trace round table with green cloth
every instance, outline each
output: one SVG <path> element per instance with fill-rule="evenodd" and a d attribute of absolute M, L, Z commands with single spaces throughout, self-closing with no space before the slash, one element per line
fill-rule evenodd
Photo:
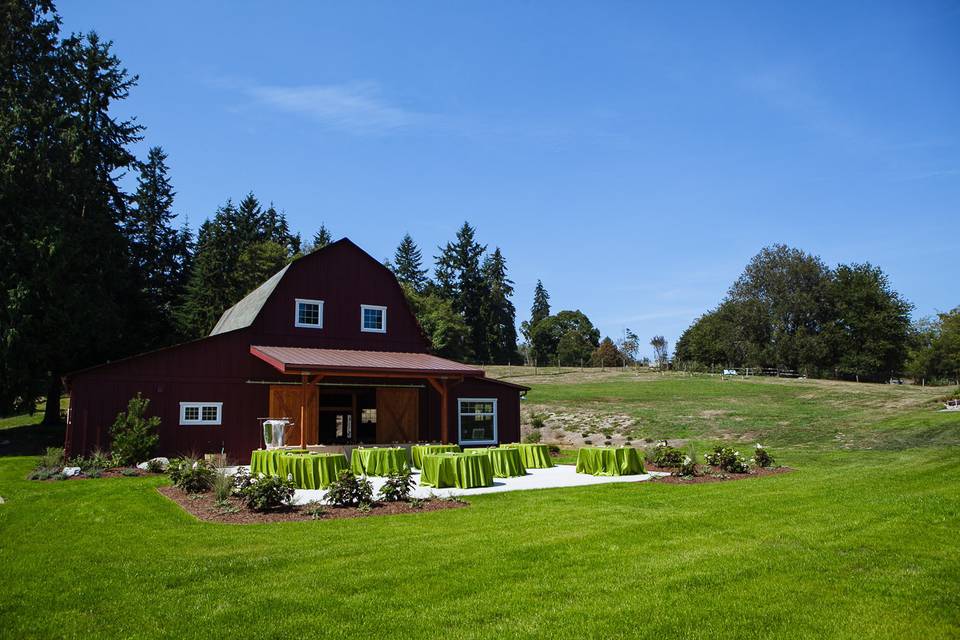
<path fill-rule="evenodd" d="M 341 471 L 348 469 L 348 464 L 344 453 L 289 453 L 278 457 L 278 475 L 283 478 L 291 477 L 296 487 L 303 489 L 320 489 L 325 488 L 338 478 Z"/>
<path fill-rule="evenodd" d="M 512 447 L 507 448 L 487 448 L 467 449 L 465 453 L 480 454 L 487 454 L 490 458 L 494 477 L 502 478 L 523 476 L 527 474 L 519 449 Z"/>
<path fill-rule="evenodd" d="M 251 455 L 250 468 L 250 474 L 255 477 L 260 474 L 267 475 L 277 475 L 278 471 L 278 457 L 285 454 L 296 453 L 307 453 L 307 450 L 277 449 L 259 449 L 253 451 Z"/>
<path fill-rule="evenodd" d="M 645 471 L 641 457 L 637 449 L 626 447 L 584 447 L 579 450 L 577 459 L 576 472 L 600 476 L 613 476 L 641 474 Z"/>
<path fill-rule="evenodd" d="M 488 487 L 493 485 L 493 470 L 490 456 L 473 453 L 443 453 L 427 455 L 422 458 L 422 467 L 419 485 L 436 488 L 455 487 L 463 489 L 481 487 Z"/>
<path fill-rule="evenodd" d="M 422 459 L 424 455 L 429 455 L 450 452 L 461 452 L 460 446 L 456 444 L 426 444 L 424 445 L 412 445 L 411 450 L 412 466 L 418 469 L 422 468 Z"/>
<path fill-rule="evenodd" d="M 524 444 L 511 444 L 501 445 L 501 448 L 513 448 L 518 449 L 522 462 L 527 469 L 534 468 L 550 468 L 554 466 L 553 462 L 550 455 L 548 446 L 543 444 Z"/>
<path fill-rule="evenodd" d="M 351 458 L 351 468 L 354 474 L 372 476 L 385 476 L 398 473 L 405 470 L 409 470 L 409 463 L 406 450 L 398 447 L 370 448 L 359 447 L 352 450 Z"/>

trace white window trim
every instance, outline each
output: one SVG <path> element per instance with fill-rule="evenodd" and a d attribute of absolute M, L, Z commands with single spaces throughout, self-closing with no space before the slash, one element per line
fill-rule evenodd
<path fill-rule="evenodd" d="M 361 331 L 364 332 L 387 333 L 387 307 L 384 306 L 361 304 L 360 323 Z M 379 329 L 369 328 L 364 327 L 364 314 L 365 310 L 377 310 L 382 311 L 382 328 Z"/>
<path fill-rule="evenodd" d="M 318 329 L 322 329 L 323 327 L 324 300 L 305 299 L 297 298 L 295 301 L 295 327 Z M 299 320 L 299 307 L 301 303 L 306 304 L 315 304 L 319 306 L 318 320 L 318 324 L 301 323 Z"/>
<path fill-rule="evenodd" d="M 457 398 L 457 431 L 458 441 L 460 444 L 475 445 L 483 445 L 496 444 L 498 441 L 498 421 L 497 398 Z M 474 413 L 463 414 L 462 410 L 462 402 L 491 402 L 493 405 L 493 440 L 482 440 L 462 439 L 462 421 L 461 419 L 463 415 L 473 416 L 478 415 L 488 415 L 485 413 L 478 414 Z"/>
<path fill-rule="evenodd" d="M 222 402 L 180 402 L 180 426 L 209 425 L 217 426 L 222 424 Z M 212 406 L 217 408 L 217 416 L 215 420 L 205 420 L 201 419 L 193 420 L 187 420 L 185 414 L 187 408 L 198 408 L 201 416 L 203 408 Z"/>

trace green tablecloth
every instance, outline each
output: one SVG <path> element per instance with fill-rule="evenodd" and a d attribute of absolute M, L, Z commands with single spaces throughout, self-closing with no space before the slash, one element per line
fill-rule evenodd
<path fill-rule="evenodd" d="M 259 449 L 253 451 L 251 455 L 250 470 L 251 476 L 255 477 L 260 474 L 269 475 L 278 475 L 278 457 L 285 454 L 296 453 L 308 453 L 304 450 L 278 449 Z"/>
<path fill-rule="evenodd" d="M 487 448 L 469 449 L 465 450 L 466 453 L 477 454 L 487 454 L 490 458 L 494 477 L 502 478 L 524 476 L 527 472 L 519 450 L 515 447 L 503 448 Z"/>
<path fill-rule="evenodd" d="M 421 472 L 420 485 L 435 488 L 453 487 L 462 488 L 487 487 L 493 485 L 493 471 L 490 455 L 478 455 L 474 453 L 445 453 L 428 455 L 422 458 L 423 467 Z"/>
<path fill-rule="evenodd" d="M 359 447 L 352 450 L 351 459 L 351 468 L 354 474 L 358 475 L 379 476 L 385 476 L 397 473 L 410 468 L 405 448 L 365 448 Z"/>
<path fill-rule="evenodd" d="M 642 459 L 637 450 L 633 448 L 621 447 L 616 448 L 608 447 L 585 447 L 580 449 L 578 453 L 576 471 L 580 473 L 602 476 L 634 475 L 644 473 Z"/>
<path fill-rule="evenodd" d="M 534 468 L 552 468 L 554 465 L 549 453 L 549 446 L 542 444 L 508 444 L 506 445 L 501 445 L 501 448 L 513 448 L 518 449 L 523 463 L 527 469 Z"/>
<path fill-rule="evenodd" d="M 326 488 L 330 483 L 338 478 L 341 471 L 348 469 L 348 464 L 344 453 L 308 453 L 304 454 L 290 454 L 279 456 L 278 461 L 278 475 L 284 478 L 291 477 L 297 487 L 303 489 L 319 489 Z"/>
<path fill-rule="evenodd" d="M 459 445 L 453 444 L 429 444 L 427 445 L 415 445 L 410 448 L 413 467 L 420 469 L 422 466 L 422 460 L 423 456 L 441 453 L 452 452 L 461 452 Z"/>

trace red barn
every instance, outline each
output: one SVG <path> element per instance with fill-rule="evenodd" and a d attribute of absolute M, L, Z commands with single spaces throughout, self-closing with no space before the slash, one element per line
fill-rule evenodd
<path fill-rule="evenodd" d="M 150 411 L 161 418 L 159 450 L 160 455 L 225 452 L 230 458 L 244 463 L 262 443 L 262 418 L 291 418 L 286 443 L 309 445 L 383 444 L 437 441 L 476 446 L 518 441 L 520 432 L 520 397 L 527 387 L 487 378 L 482 369 L 431 355 L 430 346 L 391 271 L 346 238 L 292 262 L 228 310 L 208 337 L 75 372 L 65 379 L 70 395 L 65 447 L 71 456 L 109 447 L 109 426 L 137 392 L 151 400 Z"/>

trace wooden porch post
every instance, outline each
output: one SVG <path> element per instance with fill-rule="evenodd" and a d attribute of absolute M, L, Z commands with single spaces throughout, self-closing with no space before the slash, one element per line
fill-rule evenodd
<path fill-rule="evenodd" d="M 448 416 L 448 402 L 447 383 L 446 379 L 441 379 L 441 390 L 440 394 L 441 398 L 441 442 L 447 445 L 450 441 L 449 439 Z"/>
<path fill-rule="evenodd" d="M 305 411 L 307 398 L 308 378 L 306 374 L 301 374 L 301 396 L 300 419 L 300 449 L 305 449 Z"/>

